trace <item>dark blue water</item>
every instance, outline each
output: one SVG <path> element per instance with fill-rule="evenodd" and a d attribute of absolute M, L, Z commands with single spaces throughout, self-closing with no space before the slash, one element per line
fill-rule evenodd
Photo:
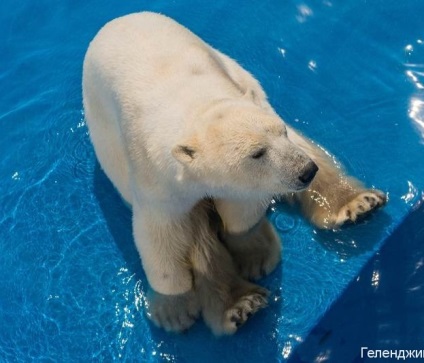
<path fill-rule="evenodd" d="M 183 362 L 246 362 L 313 361 L 327 353 L 327 361 L 344 362 L 359 361 L 360 346 L 402 348 L 422 349 L 424 344 L 423 305 L 412 303 L 423 301 L 422 250 L 424 217 L 421 211 L 404 220 L 424 198 L 424 3 L 420 0 L 261 1 L 153 1 L 3 0 L 0 4 L 0 323 L 0 362 L 81 362 L 96 361 Z M 260 282 L 273 292 L 269 307 L 258 314 L 233 337 L 216 339 L 200 321 L 186 335 L 170 335 L 152 326 L 144 315 L 144 297 L 148 285 L 132 241 L 130 214 L 96 162 L 82 114 L 81 83 L 82 60 L 89 42 L 104 23 L 120 15 L 141 10 L 159 11 L 177 19 L 215 47 L 233 57 L 260 80 L 277 112 L 287 121 L 334 153 L 350 172 L 369 185 L 387 191 L 391 200 L 385 210 L 358 225 L 339 232 L 318 232 L 289 207 L 273 205 L 269 215 L 283 236 L 284 260 L 275 273 Z M 405 231 L 414 230 L 418 232 L 409 237 Z"/>
<path fill-rule="evenodd" d="M 343 294 L 334 304 L 289 358 L 289 363 L 322 362 L 393 362 L 397 359 L 382 359 L 368 358 L 366 350 L 362 356 L 360 347 L 367 347 L 371 350 L 416 350 L 424 346 L 424 267 L 424 203 L 419 208 L 415 209 L 387 240 L 383 246 L 364 267 L 360 274 L 354 279 Z M 407 359 L 407 361 L 420 361 L 415 359 Z"/>

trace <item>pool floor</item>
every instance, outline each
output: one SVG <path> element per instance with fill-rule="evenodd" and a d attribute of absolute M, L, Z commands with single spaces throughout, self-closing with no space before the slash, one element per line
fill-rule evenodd
<path fill-rule="evenodd" d="M 422 292 L 424 169 L 424 29 L 422 1 L 279 1 L 248 2 L 242 1 L 137 1 L 63 0 L 59 2 L 3 0 L 0 5 L 0 128 L 0 206 L 0 361 L 9 362 L 246 362 L 361 362 L 360 347 L 367 343 L 370 349 L 422 349 L 424 341 Z M 359 224 L 336 232 L 316 230 L 292 208 L 278 203 L 270 205 L 269 216 L 283 239 L 283 260 L 274 273 L 259 282 L 272 292 L 268 308 L 258 313 L 233 337 L 215 338 L 200 320 L 186 335 L 167 334 L 151 325 L 144 313 L 147 282 L 132 240 L 131 214 L 98 165 L 88 135 L 82 110 L 81 83 L 82 62 L 87 46 L 101 26 L 114 17 L 143 10 L 159 11 L 179 21 L 218 49 L 232 57 L 259 79 L 276 111 L 286 121 L 335 154 L 349 172 L 369 186 L 384 190 L 390 198 L 386 208 Z"/>

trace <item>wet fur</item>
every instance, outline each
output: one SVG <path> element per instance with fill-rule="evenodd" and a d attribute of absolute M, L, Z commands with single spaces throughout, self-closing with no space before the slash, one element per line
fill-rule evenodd
<path fill-rule="evenodd" d="M 387 202 L 387 198 L 385 194 L 378 190 L 365 188 L 361 182 L 353 177 L 349 176 L 344 172 L 343 167 L 330 154 L 314 143 L 306 138 L 302 137 L 293 130 L 289 130 L 289 135 L 311 158 L 319 167 L 317 174 L 308 188 L 304 191 L 297 193 L 290 194 L 283 196 L 288 200 L 297 202 L 300 206 L 304 215 L 316 226 L 323 229 L 336 229 L 347 223 L 353 223 L 382 206 Z"/>
<path fill-rule="evenodd" d="M 199 316 L 201 314 L 205 322 L 215 335 L 227 335 L 232 334 L 254 314 L 267 305 L 267 299 L 269 292 L 265 289 L 243 278 L 234 264 L 233 259 L 220 236 L 223 232 L 222 222 L 216 210 L 213 200 L 205 199 L 198 203 L 193 209 L 190 216 L 190 228 L 194 237 L 194 242 L 189 252 L 186 263 L 192 274 L 194 282 L 194 288 L 186 293 L 174 295 L 161 294 L 151 289 L 147 295 L 147 316 L 158 326 L 170 332 L 182 332 L 190 328 Z M 279 261 L 279 253 L 273 258 Z"/>
<path fill-rule="evenodd" d="M 212 200 L 200 202 L 194 209 L 196 242 L 193 247 L 191 257 L 196 295 L 201 307 L 202 315 L 206 323 L 216 335 L 232 334 L 256 312 L 267 305 L 268 291 L 265 289 L 242 278 L 237 269 L 228 250 L 218 237 L 222 227 L 222 224 Z"/>

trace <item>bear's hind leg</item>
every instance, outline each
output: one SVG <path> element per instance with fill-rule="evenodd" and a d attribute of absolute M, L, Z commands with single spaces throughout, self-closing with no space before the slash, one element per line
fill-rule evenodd
<path fill-rule="evenodd" d="M 235 270 L 229 274 L 221 274 L 216 277 L 195 272 L 196 289 L 196 293 L 201 303 L 202 315 L 206 324 L 207 324 L 215 335 L 229 335 L 233 334 L 252 316 L 261 309 L 267 306 L 267 299 L 269 292 L 265 289 L 259 286 L 237 277 L 237 273 Z"/>

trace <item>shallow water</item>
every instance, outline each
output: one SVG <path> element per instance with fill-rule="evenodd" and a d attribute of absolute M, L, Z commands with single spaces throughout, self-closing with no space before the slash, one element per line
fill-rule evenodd
<path fill-rule="evenodd" d="M 58 361 L 237 362 L 281 361 L 296 356 L 295 352 L 334 302 L 343 301 L 343 291 L 381 247 L 407 214 L 423 200 L 424 180 L 423 150 L 424 136 L 424 6 L 421 0 L 399 1 L 265 1 L 260 3 L 237 1 L 202 2 L 63 0 L 59 2 L 3 0 L 0 5 L 0 77 L 2 88 L 0 96 L 0 145 L 2 153 L 0 164 L 0 306 L 0 361 Z M 273 106 L 283 118 L 332 152 L 359 179 L 388 193 L 391 200 L 385 209 L 360 225 L 337 232 L 319 232 L 304 221 L 297 212 L 280 204 L 271 205 L 270 217 L 281 233 L 284 248 L 283 263 L 261 283 L 272 291 L 270 306 L 256 316 L 233 337 L 214 339 L 201 321 L 183 336 L 169 335 L 153 327 L 144 316 L 144 299 L 147 283 L 132 241 L 130 213 L 97 165 L 82 114 L 81 71 L 83 56 L 90 40 L 105 22 L 120 15 L 141 10 L 154 10 L 172 16 L 217 48 L 233 57 L 260 80 Z M 413 334 L 424 336 L 422 329 Z"/>

